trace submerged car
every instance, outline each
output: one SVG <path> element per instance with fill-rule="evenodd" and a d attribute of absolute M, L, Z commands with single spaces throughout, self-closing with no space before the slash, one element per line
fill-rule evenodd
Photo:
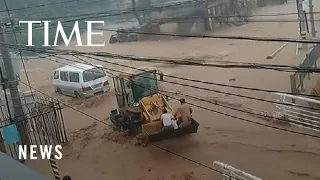
<path fill-rule="evenodd" d="M 101 65 L 97 65 L 93 66 L 87 64 L 77 63 L 76 64 L 63 66 L 55 70 L 52 78 L 52 82 L 55 90 L 57 93 L 69 96 L 78 97 L 76 98 L 85 97 L 90 97 L 96 94 L 108 92 L 110 89 L 109 78 L 103 70 Z"/>

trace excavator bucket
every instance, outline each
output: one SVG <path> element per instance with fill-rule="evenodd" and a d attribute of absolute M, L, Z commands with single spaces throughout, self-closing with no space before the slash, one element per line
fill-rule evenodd
<path fill-rule="evenodd" d="M 156 126 L 161 127 L 159 132 L 159 130 L 159 128 L 156 128 L 158 131 L 150 131 L 152 128 L 148 127 L 147 128 L 144 124 L 142 128 L 145 134 L 146 133 L 148 136 L 148 142 L 154 142 L 163 140 L 168 139 L 180 137 L 190 134 L 194 133 L 198 133 L 197 132 L 199 125 L 199 123 L 193 119 L 192 118 L 191 124 L 188 126 L 180 128 L 174 130 L 162 131 L 162 124 L 159 120 L 160 124 L 154 126 Z M 152 124 L 148 124 L 147 126 L 149 125 L 150 126 Z M 149 132 L 148 131 L 149 129 Z"/>
<path fill-rule="evenodd" d="M 191 124 L 189 126 L 168 131 L 162 131 L 163 126 L 160 117 L 162 113 L 162 109 L 166 109 L 167 111 L 171 113 L 172 109 L 165 98 L 165 97 L 159 94 L 154 94 L 154 95 L 142 98 L 140 102 L 140 105 L 142 112 L 141 111 L 143 118 L 142 131 L 143 133 L 148 135 L 148 140 L 149 142 L 153 142 L 182 136 L 193 133 L 197 133 L 199 123 L 192 119 Z"/>

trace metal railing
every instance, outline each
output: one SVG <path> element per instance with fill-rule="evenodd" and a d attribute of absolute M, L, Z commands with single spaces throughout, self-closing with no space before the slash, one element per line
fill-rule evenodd
<path fill-rule="evenodd" d="M 62 109 L 59 101 L 51 99 L 42 98 L 38 96 L 36 99 L 36 106 L 28 108 L 26 114 L 25 112 L 26 118 L 21 121 L 12 121 L 11 117 L 4 117 L 0 118 L 0 139 L 0 144 L 4 144 L 5 150 L 6 153 L 16 159 L 18 159 L 18 146 L 22 144 L 21 137 L 27 137 L 29 141 L 27 145 L 62 145 L 68 141 L 66 132 L 62 113 Z M 18 140 L 13 143 L 11 139 L 12 133 L 12 129 L 17 129 L 18 136 Z M 10 134 L 5 134 L 5 129 L 10 128 Z M 4 138 L 1 138 L 2 134 Z"/>
<path fill-rule="evenodd" d="M 274 99 L 274 100 L 281 103 L 285 103 L 289 105 L 281 104 L 276 104 L 277 111 L 273 113 L 275 117 L 281 118 L 280 117 L 286 120 L 292 125 L 309 129 L 317 131 L 320 131 L 320 110 L 316 110 L 316 109 L 320 109 L 320 101 L 318 100 L 308 98 L 299 96 L 292 95 L 281 93 L 274 93 L 272 94 L 278 97 Z M 290 106 L 292 105 L 299 105 L 309 107 L 311 108 L 306 108 L 294 106 Z"/>
<path fill-rule="evenodd" d="M 298 72 L 293 73 L 295 74 L 290 75 L 291 92 L 294 93 L 298 93 L 302 91 L 304 91 L 304 81 L 307 75 L 309 80 L 310 80 L 310 73 Z M 304 68 L 308 68 L 317 67 L 317 60 L 319 59 L 320 55 L 320 44 L 318 44 L 313 47 L 313 48 L 306 56 L 305 60 L 300 65 L 300 67 Z"/>
<path fill-rule="evenodd" d="M 213 166 L 218 166 L 221 170 L 223 173 L 223 180 L 262 180 L 262 179 L 245 172 L 235 168 L 231 166 L 218 161 L 214 161 L 213 164 Z"/>

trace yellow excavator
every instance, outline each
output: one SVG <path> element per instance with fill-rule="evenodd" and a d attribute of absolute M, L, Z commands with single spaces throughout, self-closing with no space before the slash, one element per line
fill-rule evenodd
<path fill-rule="evenodd" d="M 162 131 L 163 125 L 160 119 L 163 109 L 166 109 L 168 113 L 174 112 L 168 102 L 168 97 L 159 92 L 159 81 L 163 80 L 163 74 L 155 68 L 151 67 L 145 67 L 133 71 L 119 74 L 119 76 L 113 78 L 115 92 L 118 108 L 111 111 L 110 115 L 110 119 L 117 129 L 124 131 L 128 131 L 134 135 L 143 134 L 147 135 L 149 142 L 152 142 L 182 136 L 193 133 L 196 133 L 199 125 L 193 118 L 190 125 L 186 127 L 180 128 L 170 131 Z"/>

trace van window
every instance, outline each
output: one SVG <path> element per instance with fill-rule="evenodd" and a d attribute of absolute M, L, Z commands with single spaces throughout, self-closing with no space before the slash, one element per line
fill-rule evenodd
<path fill-rule="evenodd" d="M 55 71 L 54 74 L 54 79 L 59 79 L 59 71 Z"/>
<path fill-rule="evenodd" d="M 68 72 L 60 72 L 60 79 L 63 81 L 69 81 Z"/>
<path fill-rule="evenodd" d="M 105 72 L 102 69 L 98 68 L 93 68 L 88 70 L 87 70 L 83 72 L 83 80 L 84 82 L 88 82 L 102 77 L 106 76 Z"/>
<path fill-rule="evenodd" d="M 79 73 L 71 72 L 69 72 L 69 78 L 70 82 L 79 82 Z"/>

